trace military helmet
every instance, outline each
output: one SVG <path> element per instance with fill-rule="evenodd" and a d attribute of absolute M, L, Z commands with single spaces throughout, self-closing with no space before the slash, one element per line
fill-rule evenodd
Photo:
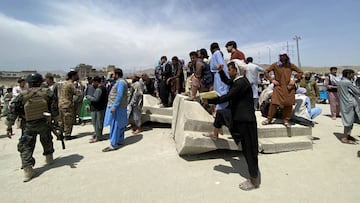
<path fill-rule="evenodd" d="M 35 73 L 31 73 L 33 74 L 28 75 L 26 79 L 26 80 L 28 83 L 32 83 L 41 84 L 43 82 L 43 78 L 41 74 Z"/>

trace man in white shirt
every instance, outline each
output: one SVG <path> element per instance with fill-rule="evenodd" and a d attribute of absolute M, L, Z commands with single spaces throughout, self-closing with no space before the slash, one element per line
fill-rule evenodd
<path fill-rule="evenodd" d="M 20 94 L 20 92 L 27 89 L 25 80 L 21 78 L 19 79 L 17 80 L 19 81 L 17 81 L 19 85 L 14 87 L 12 92 L 13 94 L 13 98 L 14 98 Z"/>
<path fill-rule="evenodd" d="M 257 65 L 253 63 L 253 58 L 251 57 L 249 57 L 246 59 L 247 63 L 246 76 L 250 83 L 252 87 L 254 103 L 254 107 L 256 111 L 257 110 L 259 105 L 258 103 L 259 96 L 258 92 L 259 74 L 260 72 L 264 72 L 264 69 Z"/>

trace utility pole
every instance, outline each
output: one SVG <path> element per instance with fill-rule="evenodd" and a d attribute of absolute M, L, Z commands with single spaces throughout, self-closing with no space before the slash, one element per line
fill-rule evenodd
<path fill-rule="evenodd" d="M 287 40 L 287 47 L 286 45 L 287 49 L 286 48 L 288 55 L 289 53 L 289 45 Z"/>
<path fill-rule="evenodd" d="M 300 58 L 299 49 L 298 41 L 302 39 L 301 38 L 300 36 L 296 36 L 292 39 L 296 40 L 297 51 L 298 63 L 298 67 L 301 68 Z"/>
<path fill-rule="evenodd" d="M 270 47 L 267 47 L 269 52 L 269 65 L 271 65 L 271 51 Z"/>

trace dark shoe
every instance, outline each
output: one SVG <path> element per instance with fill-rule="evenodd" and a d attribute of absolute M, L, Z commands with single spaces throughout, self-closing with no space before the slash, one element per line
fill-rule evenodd
<path fill-rule="evenodd" d="M 64 140 L 70 140 L 78 138 L 75 136 L 64 136 Z"/>
<path fill-rule="evenodd" d="M 125 141 L 120 142 L 116 143 L 120 146 L 118 147 L 125 145 Z"/>
<path fill-rule="evenodd" d="M 89 143 L 94 143 L 100 141 L 98 139 L 94 138 L 93 138 L 89 140 Z"/>
<path fill-rule="evenodd" d="M 116 151 L 118 148 L 119 150 L 119 147 L 113 148 L 115 147 L 110 146 L 105 148 L 101 151 L 104 152 Z"/>

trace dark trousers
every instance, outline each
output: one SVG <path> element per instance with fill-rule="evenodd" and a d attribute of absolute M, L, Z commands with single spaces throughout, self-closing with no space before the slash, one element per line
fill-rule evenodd
<path fill-rule="evenodd" d="M 21 136 L 19 140 L 18 146 L 18 150 L 20 153 L 20 155 L 22 163 L 22 168 L 24 168 L 35 165 L 35 159 L 33 158 L 33 154 L 35 147 L 37 134 L 41 135 L 40 136 L 40 141 L 43 147 L 43 155 L 45 155 L 52 154 L 54 151 L 51 132 L 50 127 L 46 122 L 44 119 L 39 121 L 34 121 L 28 122 L 26 123 Z"/>
<path fill-rule="evenodd" d="M 166 107 L 170 106 L 169 105 L 169 101 L 170 87 L 171 86 L 167 85 L 165 80 L 162 80 L 160 83 L 160 89 L 159 87 L 160 93 L 159 91 L 159 96 L 163 105 Z"/>
<path fill-rule="evenodd" d="M 228 130 L 231 130 L 232 122 L 232 117 L 231 110 L 227 108 L 219 110 L 218 111 L 217 109 L 215 119 L 213 125 L 216 128 L 220 128 L 224 125 L 230 129 Z"/>
<path fill-rule="evenodd" d="M 257 125 L 256 121 L 252 122 L 245 122 L 233 121 L 232 135 L 235 141 L 238 144 L 237 140 L 240 140 L 244 156 L 246 160 L 251 178 L 257 178 L 259 174 L 258 159 L 258 140 Z"/>
<path fill-rule="evenodd" d="M 291 117 L 292 110 L 292 106 L 283 106 L 282 113 L 282 117 L 284 121 L 289 121 Z M 278 105 L 274 104 L 270 104 L 270 106 L 268 116 L 268 120 L 272 120 L 275 115 L 277 111 Z"/>

